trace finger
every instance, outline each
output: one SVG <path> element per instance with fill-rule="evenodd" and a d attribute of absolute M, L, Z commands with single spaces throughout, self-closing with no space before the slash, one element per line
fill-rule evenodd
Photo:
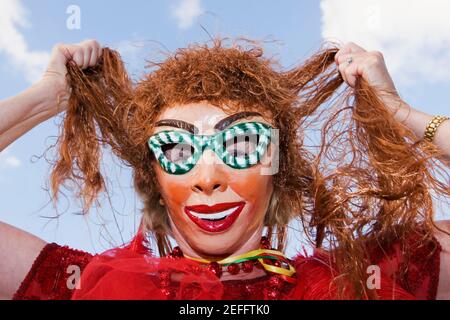
<path fill-rule="evenodd" d="M 100 57 L 102 57 L 103 52 L 103 48 L 99 45 L 98 55 L 98 59 L 100 59 Z"/>
<path fill-rule="evenodd" d="M 367 58 L 369 65 L 378 64 L 382 63 L 383 64 L 385 63 L 383 54 L 379 51 L 372 51 L 368 53 Z"/>
<path fill-rule="evenodd" d="M 348 67 L 344 64 L 342 64 L 338 66 L 338 69 L 345 83 L 347 83 L 347 79 L 345 71 L 345 69 Z"/>
<path fill-rule="evenodd" d="M 95 59 L 96 57 L 96 64 L 98 63 L 100 58 L 102 55 L 103 49 L 99 43 L 97 42 L 95 42 L 96 54 Z"/>
<path fill-rule="evenodd" d="M 95 46 L 94 46 L 91 53 L 90 58 L 88 65 L 89 67 L 93 67 L 97 64 L 98 58 L 98 51 L 99 49 Z"/>
<path fill-rule="evenodd" d="M 352 63 L 359 58 L 361 54 L 356 53 L 346 53 L 348 54 L 343 54 L 339 56 L 336 62 L 339 65 L 344 64 L 348 64 L 348 63 L 351 58 L 352 62 Z"/>
<path fill-rule="evenodd" d="M 83 48 L 83 62 L 82 69 L 84 69 L 88 67 L 90 62 L 91 56 L 93 49 L 91 46 L 88 46 Z"/>
<path fill-rule="evenodd" d="M 78 48 L 77 49 L 74 53 L 72 57 L 72 59 L 76 64 L 77 66 L 82 67 L 84 63 L 84 54 L 82 49 Z"/>
<path fill-rule="evenodd" d="M 52 61 L 57 64 L 65 65 L 67 61 L 72 59 L 73 55 L 77 48 L 77 46 L 73 45 L 58 44 L 56 45 L 55 45 L 52 51 L 51 58 Z"/>
<path fill-rule="evenodd" d="M 359 76 L 358 72 L 359 70 L 359 64 L 357 63 L 353 63 L 347 67 L 344 72 L 345 74 L 346 79 L 346 83 L 351 87 L 355 87 L 356 85 L 357 80 Z"/>
<path fill-rule="evenodd" d="M 366 52 L 366 50 L 352 42 L 348 42 L 336 53 L 335 58 L 336 63 L 340 57 L 340 56 L 352 53 L 359 53 Z"/>
<path fill-rule="evenodd" d="M 342 60 L 338 68 L 344 80 L 349 86 L 354 87 L 356 84 L 357 79 L 359 75 L 359 70 L 361 65 L 364 60 L 364 55 L 356 55 L 354 58 L 351 53 L 346 56 L 342 56 L 340 59 Z M 352 57 L 353 59 L 351 63 L 347 63 L 349 57 Z"/>
<path fill-rule="evenodd" d="M 83 51 L 83 65 L 79 66 L 84 69 L 90 66 L 92 53 L 93 52 L 95 47 L 98 45 L 97 41 L 91 39 L 89 40 L 85 40 L 77 44 Z"/>
<path fill-rule="evenodd" d="M 350 58 L 353 60 L 355 59 L 353 53 L 348 53 L 344 54 L 341 54 L 336 60 L 337 65 L 339 66 L 343 64 L 348 64 L 348 62 Z"/>
<path fill-rule="evenodd" d="M 85 52 L 85 56 L 88 52 L 89 58 L 87 61 L 87 66 L 85 67 L 91 66 L 91 67 L 96 65 L 97 63 L 102 50 L 100 44 L 95 40 L 87 40 L 80 43 L 81 46 L 84 47 L 87 52 Z"/>

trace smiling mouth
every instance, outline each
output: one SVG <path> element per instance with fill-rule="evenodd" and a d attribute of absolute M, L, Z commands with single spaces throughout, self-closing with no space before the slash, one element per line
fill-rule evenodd
<path fill-rule="evenodd" d="M 231 227 L 238 217 L 245 205 L 245 202 L 232 202 L 228 203 L 222 203 L 211 206 L 205 205 L 185 206 L 184 211 L 193 222 L 202 229 L 209 232 L 221 232 Z"/>

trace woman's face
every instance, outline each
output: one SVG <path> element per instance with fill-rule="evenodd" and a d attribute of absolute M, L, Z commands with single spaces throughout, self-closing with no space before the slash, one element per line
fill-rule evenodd
<path fill-rule="evenodd" d="M 188 172 L 181 174 L 172 174 L 165 171 L 156 160 L 153 164 L 164 204 L 169 215 L 173 236 L 185 254 L 192 256 L 211 257 L 218 257 L 238 254 L 258 248 L 262 232 L 264 218 L 273 189 L 272 175 L 264 173 L 263 166 L 270 165 L 270 149 L 264 154 L 262 162 L 244 169 L 235 169 L 225 164 L 212 149 L 206 149 L 194 167 Z M 237 124 L 247 122 L 260 122 L 273 125 L 255 112 L 237 112 L 229 115 L 221 109 L 206 102 L 201 102 L 185 105 L 178 105 L 165 109 L 158 118 L 153 134 L 167 130 L 173 130 L 183 132 L 195 131 L 199 135 L 211 135 Z"/>

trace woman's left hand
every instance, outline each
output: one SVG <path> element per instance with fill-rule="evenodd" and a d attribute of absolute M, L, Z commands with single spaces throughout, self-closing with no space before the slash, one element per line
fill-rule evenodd
<path fill-rule="evenodd" d="M 392 79 L 388 71 L 382 54 L 378 51 L 367 51 L 354 43 L 350 42 L 344 45 L 335 55 L 335 61 L 344 80 L 350 87 L 355 87 L 358 77 L 361 77 L 369 83 L 369 85 L 378 89 L 381 94 L 393 95 L 394 97 L 398 97 L 398 94 Z"/>

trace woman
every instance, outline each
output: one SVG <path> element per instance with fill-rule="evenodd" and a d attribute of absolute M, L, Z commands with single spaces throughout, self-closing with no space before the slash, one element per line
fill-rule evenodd
<path fill-rule="evenodd" d="M 441 179 L 450 156 L 449 123 L 410 108 L 398 95 L 380 53 L 366 51 L 353 43 L 319 52 L 300 66 L 288 71 L 277 70 L 272 62 L 262 56 L 262 50 L 256 45 L 226 47 L 223 41 L 217 40 L 210 47 L 198 45 L 179 50 L 161 63 L 157 63 L 145 79 L 133 86 L 117 53 L 100 47 L 95 41 L 55 46 L 49 68 L 41 81 L 23 93 L 1 102 L 0 145 L 2 149 L 32 127 L 62 111 L 66 113 L 59 144 L 59 157 L 52 172 L 51 181 L 55 199 L 60 185 L 69 181 L 77 186 L 86 211 L 105 187 L 100 169 L 100 143 L 109 145 L 115 154 L 132 167 L 135 186 L 144 203 L 142 225 L 135 238 L 127 245 L 96 256 L 48 243 L 3 223 L 0 238 L 0 285 L 4 297 L 19 299 L 225 299 L 421 299 L 450 298 L 449 222 L 433 223 L 431 194 L 449 196 L 448 186 Z M 306 235 L 316 249 L 312 256 L 299 255 L 291 260 L 284 256 L 287 224 L 294 218 L 301 219 Z M 310 118 L 321 124 L 321 145 L 314 152 L 304 144 L 305 133 L 311 124 Z M 161 257 L 157 257 L 149 248 L 154 237 Z M 81 280 L 73 282 L 73 270 L 81 272 Z M 169 236 L 177 242 L 177 248 L 170 247 Z M 340 96 L 333 107 L 326 103 Z M 342 91 L 340 87 L 345 82 L 349 86 Z"/>

